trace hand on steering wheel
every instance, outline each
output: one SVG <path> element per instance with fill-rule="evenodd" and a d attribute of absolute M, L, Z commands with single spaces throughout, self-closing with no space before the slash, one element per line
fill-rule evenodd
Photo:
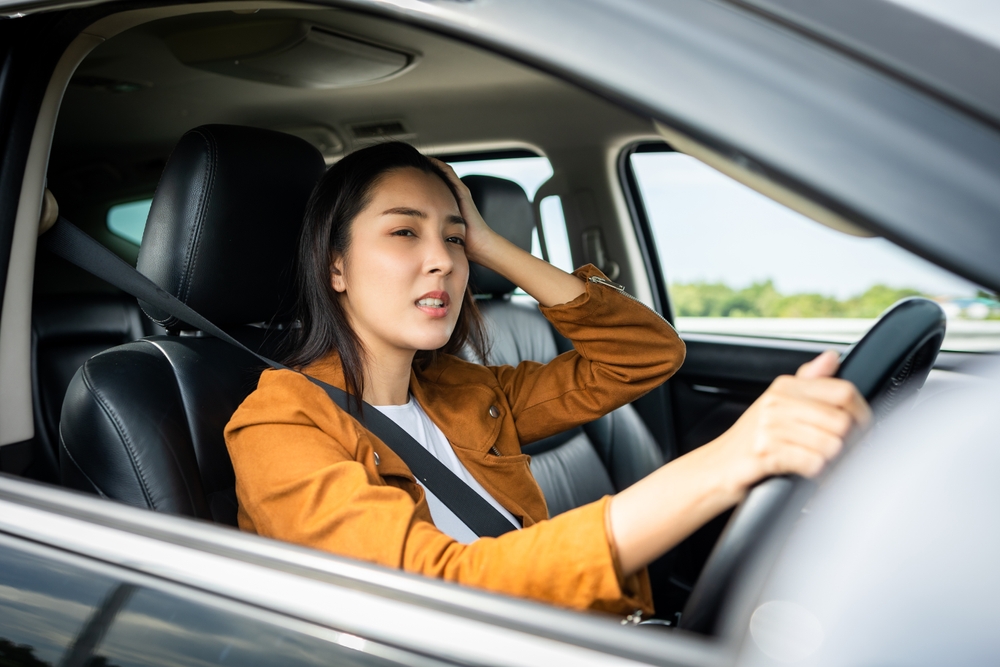
<path fill-rule="evenodd" d="M 838 354 L 828 351 L 800 367 L 795 376 L 782 376 L 776 379 L 758 400 L 753 403 L 733 426 L 715 441 L 734 476 L 733 486 L 742 495 L 759 480 L 775 475 L 794 474 L 810 477 L 817 475 L 827 463 L 839 454 L 847 437 L 856 426 L 865 427 L 872 421 L 872 411 L 853 383 L 833 377 L 839 366 Z"/>
<path fill-rule="evenodd" d="M 912 298 L 897 303 L 880 318 L 868 333 L 842 357 L 837 376 L 851 382 L 872 407 L 875 420 L 883 418 L 899 403 L 922 386 L 937 356 L 944 338 L 946 321 L 940 306 L 926 299 Z M 803 478 L 795 474 L 770 477 L 756 486 L 747 496 L 734 513 L 709 557 L 691 593 L 679 624 L 681 628 L 704 633 L 715 632 L 721 609 L 738 571 L 760 546 L 784 513 L 799 511 L 810 494 Z M 813 469 L 806 463 L 803 468 L 794 472 L 807 475 Z M 809 374 L 808 364 L 799 371 Z"/>

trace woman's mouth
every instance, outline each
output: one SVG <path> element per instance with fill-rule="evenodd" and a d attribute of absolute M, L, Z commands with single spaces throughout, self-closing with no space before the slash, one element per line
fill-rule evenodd
<path fill-rule="evenodd" d="M 447 314 L 450 303 L 450 298 L 447 292 L 441 291 L 435 291 L 423 295 L 414 303 L 419 309 L 428 315 L 435 318 L 439 318 L 443 317 Z"/>

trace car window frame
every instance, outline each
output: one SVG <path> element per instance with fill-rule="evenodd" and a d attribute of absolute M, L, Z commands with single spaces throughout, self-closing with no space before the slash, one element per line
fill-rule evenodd
<path fill-rule="evenodd" d="M 718 667 L 731 661 L 732 645 L 692 635 L 650 632 L 623 627 L 616 619 L 577 612 L 526 599 L 510 597 L 251 534 L 204 521 L 137 508 L 110 500 L 0 475 L 0 532 L 113 566 L 417 653 L 429 653 L 428 644 L 441 637 L 435 648 L 451 652 L 443 657 L 456 662 L 483 662 L 488 645 L 456 646 L 455 637 L 470 630 L 495 648 L 508 645 L 523 657 L 509 664 L 536 664 L 523 659 L 527 647 L 536 647 L 539 655 L 564 653 L 594 667 L 604 663 L 586 657 L 592 654 L 638 664 Z M 344 601 L 365 602 L 363 611 L 342 609 L 326 603 L 335 592 Z M 407 632 L 396 632 L 397 623 L 410 618 Z M 418 618 L 424 626 L 431 621 L 434 631 L 414 625 Z M 447 621 L 449 627 L 433 626 Z"/>
<path fill-rule="evenodd" d="M 632 155 L 642 153 L 677 152 L 665 141 L 638 140 L 628 144 L 619 151 L 617 162 L 618 184 L 626 202 L 633 228 L 643 259 L 647 276 L 652 290 L 654 309 L 673 325 L 675 320 L 666 280 L 666 274 L 656 247 L 650 219 L 643 200 L 631 159 Z"/>
<path fill-rule="evenodd" d="M 96 635 L 83 642 L 88 653 L 73 657 L 95 659 L 108 640 L 108 633 L 115 628 L 117 616 L 129 610 L 128 603 L 133 594 L 141 592 L 174 599 L 203 609 L 218 616 L 261 624 L 292 633 L 308 636 L 330 645 L 332 650 L 353 650 L 397 663 L 400 667 L 413 664 L 423 667 L 446 667 L 452 663 L 368 639 L 270 609 L 264 608 L 165 578 L 158 577 L 75 553 L 0 532 L 0 552 L 7 550 L 17 551 L 35 557 L 42 567 L 57 566 L 107 579 L 110 591 L 117 589 L 128 589 L 109 614 L 105 609 L 111 595 L 97 600 L 90 608 L 76 636 L 66 646 L 59 662 L 65 664 L 70 653 L 78 650 L 83 633 Z"/>

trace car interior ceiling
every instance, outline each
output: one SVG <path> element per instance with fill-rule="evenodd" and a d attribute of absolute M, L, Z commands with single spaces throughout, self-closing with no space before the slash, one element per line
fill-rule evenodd
<path fill-rule="evenodd" d="M 640 296 L 650 290 L 640 261 L 634 259 L 631 221 L 615 190 L 614 160 L 625 145 L 657 136 L 650 121 L 563 82 L 491 53 L 404 25 L 339 10 L 296 8 L 180 15 L 145 23 L 104 41 L 80 65 L 66 90 L 55 129 L 46 183 L 59 202 L 61 214 L 134 265 L 139 247 L 109 232 L 105 219 L 111 205 L 152 197 L 175 144 L 192 127 L 219 123 L 285 131 L 310 141 L 330 164 L 347 152 L 374 142 L 398 137 L 431 154 L 477 153 L 520 148 L 548 157 L 555 173 L 531 202 L 522 201 L 523 219 L 498 221 L 498 229 L 526 248 L 541 198 L 554 193 L 561 196 L 574 264 L 588 262 L 581 236 L 587 229 L 601 228 L 609 254 L 622 268 L 617 280 Z M 96 352 L 164 331 L 142 314 L 135 300 L 42 250 L 35 262 L 32 334 L 35 453 L 26 477 L 59 483 L 59 415 L 66 389 L 77 369 Z M 675 455 L 661 395 L 635 407 L 629 405 L 597 423 L 532 446 L 533 465 L 554 514 L 623 488 Z M 496 283 L 485 290 L 492 298 L 482 304 L 495 337 L 494 361 L 513 363 L 526 359 L 547 361 L 565 346 L 536 309 L 509 300 L 513 285 Z M 476 195 L 489 220 L 489 199 L 510 185 L 499 179 L 483 179 Z M 324 67 L 323 59 L 336 49 L 363 56 L 347 67 Z M 707 432 L 684 444 L 685 450 L 710 439 Z M 684 599 L 670 599 L 669 609 L 679 609 Z M 719 424 L 738 416 L 739 403 Z"/>

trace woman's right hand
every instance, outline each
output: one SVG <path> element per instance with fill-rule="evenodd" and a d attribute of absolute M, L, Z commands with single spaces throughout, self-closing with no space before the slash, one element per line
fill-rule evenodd
<path fill-rule="evenodd" d="M 799 368 L 796 375 L 778 377 L 728 431 L 715 440 L 671 462 L 613 497 L 609 510 L 609 529 L 623 574 L 631 574 L 667 551 L 718 514 L 741 501 L 755 483 L 769 476 L 792 473 L 810 477 L 817 475 L 829 461 L 840 453 L 853 428 L 867 426 L 871 420 L 871 410 L 852 383 L 832 377 L 840 364 L 835 352 L 826 352 Z"/>
<path fill-rule="evenodd" d="M 813 478 L 820 473 L 827 463 L 840 453 L 851 431 L 857 427 L 865 427 L 871 422 L 872 414 L 869 406 L 853 384 L 848 381 L 832 377 L 840 366 L 836 352 L 827 351 L 799 368 L 795 376 L 779 376 L 726 433 L 708 445 L 714 449 L 729 477 L 730 488 L 739 501 L 754 484 L 767 477 L 784 474 L 796 474 Z"/>

